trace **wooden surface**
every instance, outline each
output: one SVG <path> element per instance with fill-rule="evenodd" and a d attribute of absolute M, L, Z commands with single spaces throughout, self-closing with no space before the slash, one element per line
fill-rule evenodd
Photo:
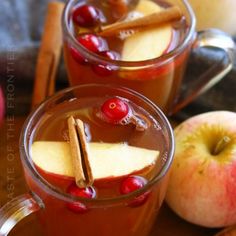
<path fill-rule="evenodd" d="M 18 149 L 19 136 L 25 117 L 19 117 L 9 116 L 2 125 L 0 129 L 0 206 L 1 206 L 13 198 L 27 191 L 25 184 L 21 166 L 20 161 Z M 213 236 L 217 230 L 212 229 L 208 229 L 196 226 L 188 223 L 181 219 L 177 216 L 164 204 L 159 215 L 156 220 L 153 230 L 150 236 L 174 236 Z M 12 236 L 41 236 L 40 227 L 37 222 L 34 215 L 31 215 L 24 220 L 19 224 L 15 228 L 10 234 Z"/>

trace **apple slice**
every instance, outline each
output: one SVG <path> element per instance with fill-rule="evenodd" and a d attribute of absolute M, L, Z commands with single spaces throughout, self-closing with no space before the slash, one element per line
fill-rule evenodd
<path fill-rule="evenodd" d="M 100 179 L 111 177 L 118 177 L 127 175 L 136 172 L 140 171 L 155 164 L 159 155 L 159 151 L 135 147 L 122 143 L 89 143 L 89 148 L 90 154 L 89 158 L 93 174 L 95 180 Z M 37 166 L 41 169 L 49 173 L 60 175 L 67 177 L 74 177 L 73 169 L 71 162 L 71 156 L 69 143 L 64 142 L 42 141 L 37 141 L 32 144 L 31 150 L 31 154 L 33 162 Z"/>
<path fill-rule="evenodd" d="M 139 61 L 151 59 L 161 56 L 168 48 L 171 42 L 172 38 L 172 27 L 169 23 L 162 26 L 155 28 L 145 30 L 135 33 L 129 37 L 127 37 L 124 41 L 123 49 L 121 55 L 121 59 L 124 61 Z M 139 17 L 161 11 L 163 9 L 157 4 L 151 1 L 147 0 L 140 0 L 139 4 L 138 4 L 133 13 L 133 15 L 138 15 Z"/>

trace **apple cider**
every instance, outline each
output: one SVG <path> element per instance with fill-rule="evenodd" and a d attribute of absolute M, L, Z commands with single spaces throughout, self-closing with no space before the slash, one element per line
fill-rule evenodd
<path fill-rule="evenodd" d="M 43 114 L 33 129 L 30 144 L 30 151 L 33 165 L 41 179 L 62 196 L 57 198 L 38 186 L 33 178 L 26 173 L 26 179 L 31 190 L 43 201 L 43 209 L 38 213 L 45 235 L 58 236 L 70 235 L 91 236 L 95 235 L 108 236 L 112 235 L 116 236 L 141 236 L 148 235 L 164 198 L 168 178 L 162 178 L 153 185 L 152 181 L 163 171 L 163 167 L 168 158 L 168 147 L 162 122 L 155 118 L 151 113 L 127 98 L 119 95 L 105 95 L 97 96 L 98 88 L 90 91 L 91 97 L 74 98 L 58 104 L 54 107 L 47 107 L 47 111 Z M 71 161 L 70 139 L 68 121 L 70 117 L 81 120 L 84 125 L 84 132 L 90 152 L 92 169 L 94 180 L 92 184 L 83 188 L 77 186 L 74 175 L 70 173 Z M 77 95 L 87 94 L 86 88 Z M 65 201 L 66 196 L 71 198 L 71 201 Z"/>
<path fill-rule="evenodd" d="M 106 28 L 118 23 L 130 21 L 172 8 L 173 6 L 165 1 L 151 0 L 116 1 L 112 0 L 100 1 L 91 0 L 89 1 L 70 1 L 66 8 L 64 15 L 64 54 L 69 80 L 71 85 L 85 84 L 90 83 L 115 84 L 130 88 L 137 91 L 147 97 L 151 100 L 167 113 L 171 108 L 178 94 L 179 87 L 184 73 L 186 61 L 189 53 L 189 46 L 181 50 L 175 56 L 171 53 L 184 42 L 188 28 L 188 24 L 183 14 L 176 20 L 156 26 L 144 27 L 139 27 L 132 29 L 117 30 L 106 33 Z"/>

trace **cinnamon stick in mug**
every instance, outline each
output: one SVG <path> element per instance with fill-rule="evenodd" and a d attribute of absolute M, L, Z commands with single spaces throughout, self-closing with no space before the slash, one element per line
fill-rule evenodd
<path fill-rule="evenodd" d="M 116 34 L 120 31 L 122 30 L 133 29 L 141 29 L 147 27 L 152 27 L 154 26 L 163 24 L 171 21 L 178 20 L 182 17 L 182 14 L 178 6 L 174 6 L 169 8 L 168 8 L 158 12 L 148 15 L 134 19 L 135 20 L 125 21 L 119 22 L 102 27 L 101 26 L 101 31 L 99 34 L 102 36 L 108 36 Z"/>

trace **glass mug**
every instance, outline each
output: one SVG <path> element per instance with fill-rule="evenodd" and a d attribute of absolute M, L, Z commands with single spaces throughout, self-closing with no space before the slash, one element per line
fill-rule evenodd
<path fill-rule="evenodd" d="M 5 205 L 0 210 L 0 236 L 7 235 L 14 226 L 22 219 L 28 215 L 35 212 L 39 220 L 46 235 L 56 236 L 75 235 L 85 236 L 100 235 L 118 235 L 126 235 L 143 236 L 148 234 L 159 210 L 162 204 L 166 191 L 169 173 L 169 169 L 173 159 L 174 145 L 173 133 L 170 125 L 167 119 L 161 110 L 153 103 L 142 95 L 136 92 L 126 88 L 108 85 L 104 85 L 88 84 L 65 89 L 61 91 L 41 104 L 28 118 L 23 127 L 20 139 L 20 154 L 26 181 L 29 188 L 29 193 L 21 195 Z M 152 117 L 151 122 L 154 122 L 153 130 L 154 134 L 147 139 L 147 132 L 144 136 L 144 139 L 140 136 L 132 141 L 141 142 L 146 141 L 146 145 L 152 145 L 157 146 L 160 153 L 155 168 L 146 185 L 136 191 L 122 195 L 118 194 L 107 197 L 101 197 L 92 199 L 73 196 L 62 190 L 62 186 L 67 185 L 68 179 L 60 178 L 55 178 L 55 174 L 50 175 L 37 169 L 32 162 L 31 151 L 31 144 L 46 132 L 50 140 L 60 140 L 57 135 L 65 134 L 65 129 L 56 123 L 61 114 L 71 114 L 81 107 L 85 109 L 87 100 L 92 106 L 105 97 L 116 96 L 121 97 L 135 105 L 140 111 L 144 111 Z M 89 211 L 83 212 L 74 212 L 67 206 L 72 205 L 76 205 L 78 202 L 89 208 Z M 148 196 L 142 204 L 134 206 L 129 203 L 134 199 L 138 199 L 143 196 Z M 107 192 L 109 182 L 104 185 L 105 192 Z M 106 135 L 102 126 L 103 132 L 99 131 L 99 135 Z M 158 134 L 158 142 L 153 137 Z M 100 185 L 95 187 L 100 190 Z M 128 135 L 130 139 L 133 135 Z M 111 186 L 115 185 L 113 181 Z"/>
<path fill-rule="evenodd" d="M 186 20 L 185 24 L 175 26 L 177 33 L 175 33 L 170 44 L 173 48 L 159 57 L 152 59 L 140 61 L 135 61 L 113 60 L 92 52 L 81 45 L 72 31 L 71 22 L 73 9 L 78 4 L 86 2 L 87 1 L 70 0 L 66 5 L 62 21 L 64 41 L 64 56 L 68 74 L 70 85 L 74 85 L 91 83 L 115 84 L 130 88 L 139 92 L 151 100 L 156 104 L 168 115 L 175 113 L 190 102 L 199 95 L 211 87 L 228 73 L 232 69 L 234 58 L 235 47 L 234 42 L 230 36 L 218 30 L 212 29 L 207 30 L 196 33 L 195 28 L 195 16 L 188 2 L 184 0 L 164 0 L 168 4 L 178 6 L 184 14 Z M 224 50 L 225 63 L 219 63 L 219 65 L 209 69 L 196 80 L 184 87 L 183 84 L 183 78 L 187 61 L 190 53 L 202 47 L 216 47 Z M 109 68 L 109 72 L 99 71 L 98 66 Z M 82 63 L 77 57 L 78 53 L 84 60 Z M 108 39 L 110 44 L 114 44 L 113 39 Z M 99 1 L 102 6 L 102 2 L 106 6 L 107 1 Z M 95 0 L 91 2 L 97 4 Z M 132 3 L 136 1 L 128 1 Z M 159 0 L 152 0 L 157 2 Z"/>

